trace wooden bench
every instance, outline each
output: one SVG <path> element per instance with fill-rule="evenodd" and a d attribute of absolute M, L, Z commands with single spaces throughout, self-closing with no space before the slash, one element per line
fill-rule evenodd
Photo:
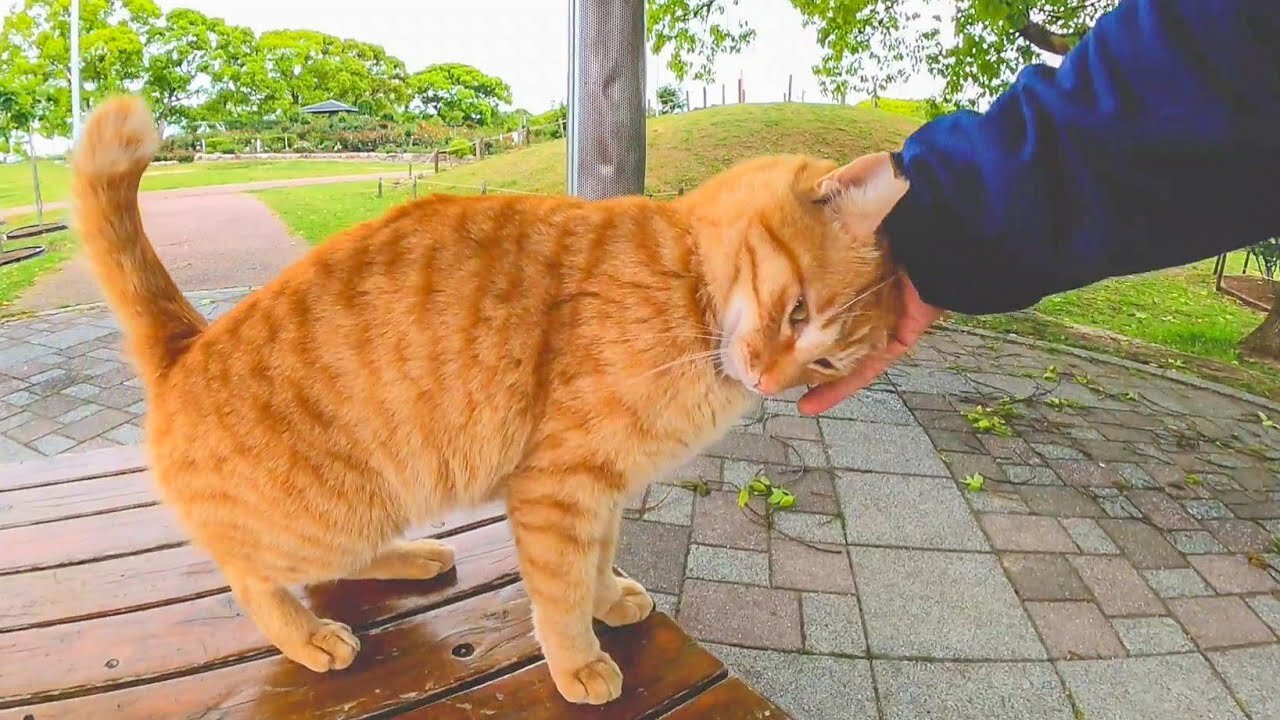
<path fill-rule="evenodd" d="M 603 644 L 624 670 L 625 686 L 621 699 L 602 707 L 571 706 L 556 694 L 531 632 L 530 607 L 519 579 L 512 538 L 499 510 L 453 516 L 418 533 L 450 538 L 457 551 L 457 570 L 432 581 L 346 581 L 306 589 L 307 603 L 355 628 L 364 646 L 352 668 L 318 675 L 281 657 L 237 608 L 214 564 L 189 544 L 168 510 L 156 503 L 141 449 L 123 448 L 0 467 L 0 718 L 13 720 L 233 718 L 401 718 L 421 720 L 551 718 L 784 719 L 787 715 L 728 674 L 724 665 L 660 612 L 633 627 L 601 632 Z"/>

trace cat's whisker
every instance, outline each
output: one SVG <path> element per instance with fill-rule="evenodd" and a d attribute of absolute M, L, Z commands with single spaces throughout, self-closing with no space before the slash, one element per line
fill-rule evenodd
<path fill-rule="evenodd" d="M 716 357 L 721 352 L 718 349 L 709 351 L 687 355 L 652 369 L 633 379 L 638 380 L 646 378 L 659 372 L 673 368 L 682 364 L 690 363 L 691 364 L 699 361 Z"/>
<path fill-rule="evenodd" d="M 885 286 L 892 280 L 897 277 L 894 275 L 890 275 L 875 285 L 861 293 L 857 296 L 832 312 L 833 315 L 841 312 Z"/>

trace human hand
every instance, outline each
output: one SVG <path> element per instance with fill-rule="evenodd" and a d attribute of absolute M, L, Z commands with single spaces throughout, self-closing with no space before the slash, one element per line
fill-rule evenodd
<path fill-rule="evenodd" d="M 901 274 L 902 312 L 891 339 L 882 350 L 862 360 L 850 374 L 841 379 L 815 387 L 806 393 L 798 402 L 800 411 L 807 415 L 814 415 L 825 411 L 870 383 L 904 355 L 923 335 L 928 328 L 941 317 L 943 310 L 924 302 L 906 274 Z"/>

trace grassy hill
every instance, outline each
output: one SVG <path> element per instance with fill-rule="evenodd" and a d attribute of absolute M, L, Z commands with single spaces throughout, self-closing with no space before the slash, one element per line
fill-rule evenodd
<path fill-rule="evenodd" d="M 918 125 L 914 120 L 888 112 L 841 105 L 780 104 L 734 105 L 654 118 L 648 124 L 646 192 L 661 193 L 687 189 L 739 160 L 770 153 L 808 153 L 844 162 L 866 152 L 895 148 Z M 376 183 L 270 190 L 260 196 L 300 235 L 314 244 L 357 221 L 369 218 L 406 199 L 403 191 L 380 199 L 375 197 Z M 544 143 L 449 170 L 434 178 L 442 186 L 420 185 L 420 192 L 474 193 L 485 182 L 491 188 L 550 194 L 565 192 L 566 146 L 564 141 Z"/>

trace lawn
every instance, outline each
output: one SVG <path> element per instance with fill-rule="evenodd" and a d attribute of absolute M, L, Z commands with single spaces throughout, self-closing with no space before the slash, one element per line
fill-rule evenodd
<path fill-rule="evenodd" d="M 31 245 L 42 245 L 46 247 L 46 253 L 33 259 L 0 267 L 0 313 L 9 305 L 42 274 L 53 269 L 73 254 L 75 243 L 70 231 L 62 231 L 26 240 L 17 240 L 4 243 L 6 249 Z M 1 229 L 11 229 L 36 222 L 35 215 L 23 215 L 6 218 L 6 224 Z M 57 211 L 45 213 L 45 222 L 66 221 L 66 212 Z"/>
<path fill-rule="evenodd" d="M 767 153 L 809 153 L 844 161 L 866 152 L 896 147 L 915 126 L 916 121 L 884 111 L 842 105 L 779 104 L 735 105 L 654 118 L 648 124 L 646 192 L 667 193 L 691 188 L 702 180 L 740 160 Z M 268 190 L 259 194 L 296 233 L 314 244 L 342 229 L 408 199 L 407 189 L 376 198 L 376 182 Z M 503 189 L 550 194 L 564 193 L 566 170 L 564 140 L 544 143 L 442 172 L 433 182 L 420 184 L 420 192 L 475 193 L 483 183 L 498 191 Z"/>
<path fill-rule="evenodd" d="M 407 165 L 398 163 L 367 161 L 282 160 L 278 161 L 222 161 L 167 165 L 152 165 L 144 177 L 141 190 L 159 190 L 271 180 L 373 173 L 407 173 Z M 30 206 L 34 204 L 30 163 L 0 164 L 0 209 Z M 43 160 L 39 162 L 42 194 L 46 204 L 69 199 L 69 167 L 61 161 Z"/>

